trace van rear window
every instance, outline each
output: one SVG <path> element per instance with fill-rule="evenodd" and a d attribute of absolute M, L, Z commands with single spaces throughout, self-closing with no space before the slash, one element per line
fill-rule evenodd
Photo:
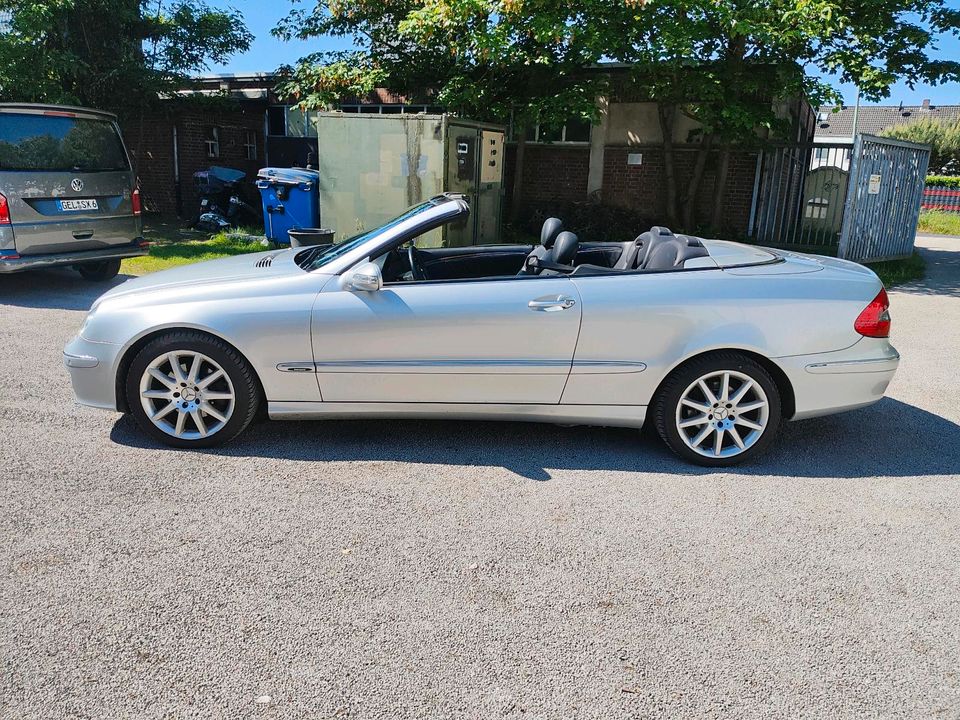
<path fill-rule="evenodd" d="M 129 164 L 119 134 L 112 122 L 85 118 L 32 114 L 0 112 L 0 170 L 90 172 L 129 170 Z"/>

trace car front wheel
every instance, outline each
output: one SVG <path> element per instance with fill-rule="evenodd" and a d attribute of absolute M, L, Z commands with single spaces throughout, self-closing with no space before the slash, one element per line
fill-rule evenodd
<path fill-rule="evenodd" d="M 674 452 L 683 458 L 704 466 L 727 466 L 741 463 L 762 453 L 775 438 L 781 418 L 781 399 L 776 383 L 762 366 L 748 357 L 735 352 L 721 352 L 699 358 L 681 366 L 668 377 L 654 404 L 654 422 L 659 435 Z"/>
<path fill-rule="evenodd" d="M 209 447 L 227 442 L 245 429 L 256 415 L 260 399 L 259 386 L 253 370 L 245 359 L 232 347 L 220 340 L 195 331 L 171 331 L 149 342 L 136 356 L 130 366 L 126 380 L 127 404 L 137 423 L 145 432 L 163 443 L 180 448 Z"/>

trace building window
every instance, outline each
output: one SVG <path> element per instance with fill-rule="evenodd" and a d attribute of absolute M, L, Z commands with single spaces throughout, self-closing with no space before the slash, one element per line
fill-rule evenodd
<path fill-rule="evenodd" d="M 268 135 L 273 136 L 284 137 L 287 135 L 286 124 L 286 108 L 283 106 L 270 106 L 267 111 L 267 129 Z"/>
<path fill-rule="evenodd" d="M 526 142 L 545 143 L 586 143 L 590 141 L 592 125 L 589 120 L 574 117 L 559 128 L 540 125 L 528 126 L 526 133 Z M 514 128 L 511 128 L 511 139 L 515 139 Z"/>
<path fill-rule="evenodd" d="M 826 219 L 827 217 L 829 206 L 829 202 L 826 198 L 815 197 L 808 200 L 805 212 L 805 217 L 811 219 Z"/>
<path fill-rule="evenodd" d="M 247 160 L 257 160 L 258 152 L 257 133 L 252 130 L 246 130 L 244 147 L 245 151 L 245 156 Z"/>
<path fill-rule="evenodd" d="M 206 154 L 208 158 L 220 158 L 220 128 L 213 126 L 209 126 L 205 128 L 205 138 Z"/>
<path fill-rule="evenodd" d="M 446 111 L 440 106 L 421 105 L 389 104 L 367 103 L 369 104 L 343 104 L 338 107 L 339 111 L 345 113 L 380 114 L 417 114 L 421 113 L 432 114 L 441 114 Z"/>

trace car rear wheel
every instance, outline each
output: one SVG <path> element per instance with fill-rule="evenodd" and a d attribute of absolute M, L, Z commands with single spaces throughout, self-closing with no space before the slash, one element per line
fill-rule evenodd
<path fill-rule="evenodd" d="M 77 269 L 83 278 L 92 281 L 101 282 L 109 280 L 115 277 L 119 272 L 121 265 L 121 259 L 114 259 L 91 263 L 85 263 L 77 266 Z"/>
<path fill-rule="evenodd" d="M 654 422 L 658 433 L 671 450 L 686 460 L 705 466 L 728 466 L 744 462 L 762 453 L 775 438 L 781 418 L 781 400 L 776 384 L 767 371 L 755 361 L 739 353 L 723 352 L 704 356 L 679 367 L 666 380 L 654 404 Z"/>
<path fill-rule="evenodd" d="M 130 366 L 126 380 L 127 403 L 138 425 L 152 437 L 171 446 L 185 448 L 211 447 L 229 441 L 245 429 L 256 415 L 260 402 L 260 389 L 252 368 L 234 348 L 219 340 L 198 332 L 173 331 L 151 341 L 136 356 Z"/>

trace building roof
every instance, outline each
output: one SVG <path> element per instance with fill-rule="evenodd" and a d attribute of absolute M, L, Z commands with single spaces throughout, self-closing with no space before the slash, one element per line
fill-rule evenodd
<path fill-rule="evenodd" d="M 918 106 L 894 105 L 861 105 L 858 112 L 857 129 L 858 133 L 878 134 L 885 129 L 898 124 L 905 124 L 926 118 L 948 121 L 960 120 L 960 105 L 932 105 L 926 99 L 923 104 Z M 842 106 L 836 113 L 833 106 L 821 106 L 818 111 L 815 138 L 819 140 L 840 139 L 851 139 L 853 134 L 853 120 L 855 108 L 851 106 Z"/>

